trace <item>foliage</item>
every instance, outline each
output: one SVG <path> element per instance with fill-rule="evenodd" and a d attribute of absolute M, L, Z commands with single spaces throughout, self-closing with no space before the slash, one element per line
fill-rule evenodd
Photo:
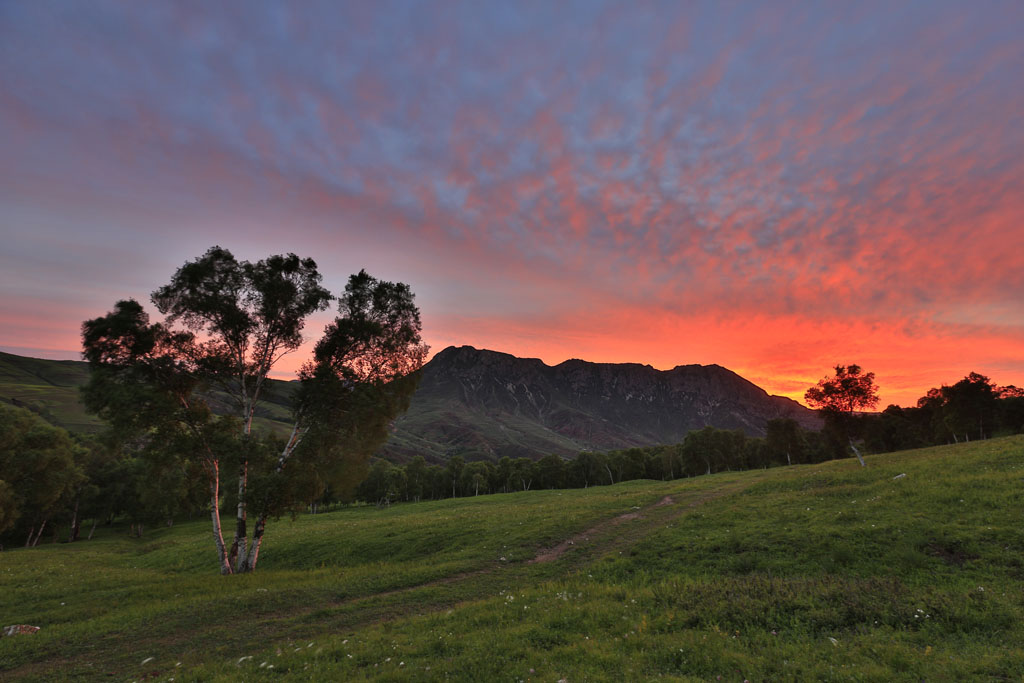
<path fill-rule="evenodd" d="M 839 365 L 835 366 L 835 374 L 822 379 L 813 387 L 809 388 L 805 394 L 805 399 L 811 407 L 820 409 L 827 414 L 831 413 L 848 414 L 873 408 L 878 402 L 877 387 L 874 383 L 874 372 L 863 373 L 859 365 L 852 364 L 848 366 Z"/>
<path fill-rule="evenodd" d="M 86 478 L 76 460 L 82 452 L 65 430 L 52 426 L 28 410 L 0 404 L 0 534 L 12 531 L 27 535 L 26 545 L 36 545 L 47 524 L 64 511 L 71 496 Z"/>

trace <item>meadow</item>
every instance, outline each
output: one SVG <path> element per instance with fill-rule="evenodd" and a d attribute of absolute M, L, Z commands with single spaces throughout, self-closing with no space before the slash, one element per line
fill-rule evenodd
<path fill-rule="evenodd" d="M 43 627 L 34 635 L 0 638 L 0 678 L 7 680 L 502 680 L 511 681 L 654 680 L 1020 680 L 1024 673 L 1024 559 L 1024 436 L 872 456 L 861 469 L 855 459 L 747 472 L 730 472 L 670 482 L 638 481 L 588 489 L 524 492 L 384 507 L 359 506 L 272 523 L 255 575 L 218 576 L 207 520 L 196 520 L 131 539 L 123 528 L 99 529 L 93 541 L 0 552 L 0 625 L 23 623 Z"/>

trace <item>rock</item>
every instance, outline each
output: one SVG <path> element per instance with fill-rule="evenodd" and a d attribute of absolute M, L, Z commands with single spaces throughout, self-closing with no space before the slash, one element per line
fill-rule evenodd
<path fill-rule="evenodd" d="M 41 627 L 21 624 L 11 625 L 2 628 L 2 636 L 12 636 L 24 634 L 33 634 L 39 631 Z"/>

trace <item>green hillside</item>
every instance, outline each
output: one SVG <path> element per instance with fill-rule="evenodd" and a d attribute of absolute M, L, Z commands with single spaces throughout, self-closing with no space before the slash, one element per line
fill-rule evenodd
<path fill-rule="evenodd" d="M 256 575 L 219 577 L 205 520 L 128 538 L 123 529 L 101 530 L 94 541 L 0 554 L 0 621 L 42 626 L 39 634 L 0 639 L 0 678 L 34 680 L 96 679 L 213 680 L 653 680 L 1020 680 L 1024 672 L 1024 535 L 1019 519 L 1024 496 L 1024 437 L 1018 437 L 869 457 L 865 470 L 850 460 L 664 482 L 639 481 L 582 490 L 528 492 L 379 508 L 359 507 L 272 524 Z"/>
<path fill-rule="evenodd" d="M 52 423 L 74 432 L 87 432 L 98 431 L 103 424 L 94 416 L 87 414 L 79 398 L 79 387 L 88 380 L 88 364 L 80 361 L 57 361 L 31 358 L 0 352 L 0 400 L 27 408 L 39 414 Z"/>
<path fill-rule="evenodd" d="M 0 352 L 0 401 L 28 408 L 54 424 L 75 433 L 100 431 L 104 424 L 95 416 L 87 413 L 81 401 L 79 388 L 88 381 L 89 373 L 88 363 L 81 361 L 60 361 L 32 358 Z M 255 421 L 256 429 L 271 430 L 286 433 L 291 427 L 289 420 L 291 413 L 287 402 L 291 383 L 271 380 L 260 404 Z M 209 398 L 214 410 L 224 414 L 232 409 L 225 395 L 210 391 Z"/>

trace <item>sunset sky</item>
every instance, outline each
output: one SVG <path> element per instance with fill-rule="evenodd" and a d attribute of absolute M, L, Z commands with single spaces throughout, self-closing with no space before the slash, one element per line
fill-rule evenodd
<path fill-rule="evenodd" d="M 6 2 L 0 11 L 0 351 L 52 358 L 79 358 L 79 324 L 129 296 L 143 301 L 184 262 L 218 243 L 247 260 L 288 251 L 315 258 L 335 293 L 357 269 L 412 285 L 432 350 L 465 344 L 558 362 L 571 358 L 671 366 L 718 363 L 773 392 L 797 398 L 835 364 L 855 362 L 876 373 L 883 403 L 911 404 L 928 389 L 978 370 L 1001 384 L 1024 384 L 1024 2 L 596 2 L 108 2 Z M 326 314 L 306 326 L 310 338 L 322 330 Z"/>

